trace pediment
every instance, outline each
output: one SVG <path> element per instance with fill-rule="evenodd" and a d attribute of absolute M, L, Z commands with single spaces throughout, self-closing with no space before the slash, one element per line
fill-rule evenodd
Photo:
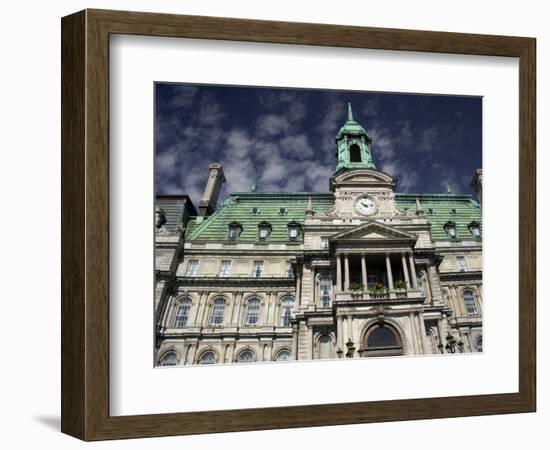
<path fill-rule="evenodd" d="M 414 242 L 418 239 L 416 236 L 399 230 L 393 227 L 377 222 L 370 222 L 339 233 L 330 238 L 331 241 L 393 241 Z"/>
<path fill-rule="evenodd" d="M 395 182 L 394 178 L 383 172 L 371 169 L 354 169 L 350 170 L 345 170 L 335 175 L 331 180 L 333 185 L 349 184 L 376 185 L 393 185 Z"/>

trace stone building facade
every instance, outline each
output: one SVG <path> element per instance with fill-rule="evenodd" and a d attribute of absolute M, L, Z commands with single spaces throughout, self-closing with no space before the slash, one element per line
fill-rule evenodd
<path fill-rule="evenodd" d="M 445 194 L 405 194 L 396 192 L 397 180 L 375 168 L 371 140 L 366 131 L 354 118 L 350 106 L 347 120 L 336 136 L 336 171 L 329 181 L 330 191 L 325 193 L 246 192 L 233 194 L 217 209 L 218 194 L 225 179 L 221 165 L 212 164 L 197 216 L 187 196 L 158 196 L 156 208 L 156 365 L 181 365 L 434 354 L 482 351 L 482 217 L 480 204 L 468 195 Z M 481 194 L 481 169 L 475 175 L 475 186 Z"/>

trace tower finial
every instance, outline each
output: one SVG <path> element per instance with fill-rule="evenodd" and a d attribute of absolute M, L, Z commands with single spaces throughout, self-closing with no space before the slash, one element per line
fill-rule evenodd
<path fill-rule="evenodd" d="M 354 122 L 352 109 L 351 102 L 348 102 L 348 122 Z"/>

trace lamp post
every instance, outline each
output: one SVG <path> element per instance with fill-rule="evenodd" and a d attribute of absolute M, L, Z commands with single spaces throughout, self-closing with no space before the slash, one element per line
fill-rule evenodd
<path fill-rule="evenodd" d="M 455 337 L 449 333 L 446 338 L 447 343 L 445 346 L 446 351 L 447 349 L 447 353 L 451 353 L 452 354 L 456 353 L 457 347 L 459 352 L 463 354 L 463 350 L 464 344 L 461 339 L 457 341 Z M 442 353 L 442 344 L 440 344 L 439 348 Z"/>

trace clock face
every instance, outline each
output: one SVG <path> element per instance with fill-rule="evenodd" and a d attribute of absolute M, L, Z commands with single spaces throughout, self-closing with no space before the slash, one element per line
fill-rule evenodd
<path fill-rule="evenodd" d="M 355 204 L 355 208 L 358 213 L 364 215 L 370 215 L 374 214 L 377 210 L 377 206 L 374 200 L 368 197 L 360 197 Z"/>

